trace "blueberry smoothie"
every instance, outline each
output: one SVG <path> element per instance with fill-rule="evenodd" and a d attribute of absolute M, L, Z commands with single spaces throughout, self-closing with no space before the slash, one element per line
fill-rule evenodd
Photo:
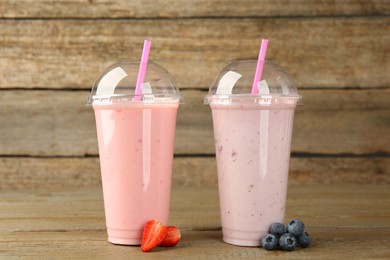
<path fill-rule="evenodd" d="M 216 156 L 218 173 L 221 219 L 223 231 L 223 240 L 227 243 L 244 246 L 259 246 L 261 238 L 268 233 L 271 223 L 284 221 L 290 152 L 290 146 L 295 104 L 291 104 L 275 104 L 268 106 L 260 106 L 245 104 L 224 105 L 216 104 L 211 104 L 214 129 Z"/>
<path fill-rule="evenodd" d="M 253 93 L 253 75 L 257 64 L 256 60 L 233 61 L 220 72 L 205 99 L 205 103 L 211 107 L 213 121 L 221 217 L 223 241 L 230 244 L 242 246 L 260 246 L 262 237 L 267 234 L 272 223 L 283 222 L 285 213 L 292 130 L 295 109 L 300 100 L 295 84 L 283 68 L 272 62 L 265 62 L 262 77 L 257 86 L 259 92 Z"/>

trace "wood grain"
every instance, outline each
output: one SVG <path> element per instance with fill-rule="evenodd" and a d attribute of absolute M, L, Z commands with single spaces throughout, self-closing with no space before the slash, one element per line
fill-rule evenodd
<path fill-rule="evenodd" d="M 95 157 L 83 158 L 51 158 L 7 157 L 0 159 L 0 190 L 49 189 L 65 187 L 82 187 L 101 186 L 99 159 Z M 390 157 L 356 157 L 346 157 L 342 158 L 334 157 L 292 157 L 290 163 L 290 172 L 289 183 L 293 185 L 334 184 L 390 184 Z M 173 165 L 173 187 L 196 187 L 200 188 L 211 187 L 217 187 L 217 173 L 215 157 L 175 157 Z"/>
<path fill-rule="evenodd" d="M 18 232 L 2 235 L 0 242 L 1 249 L 0 256 L 8 259 L 13 258 L 45 258 L 52 255 L 58 258 L 67 258 L 71 255 L 81 259 L 97 258 L 114 259 L 136 259 L 145 260 L 154 259 L 158 260 L 171 259 L 205 259 L 216 260 L 225 259 L 250 260 L 263 259 L 278 260 L 282 257 L 287 258 L 296 257 L 303 260 L 308 259 L 334 259 L 337 253 L 337 259 L 354 259 L 358 260 L 375 259 L 387 260 L 390 251 L 386 245 L 390 242 L 388 238 L 389 228 L 376 228 L 368 229 L 364 227 L 344 228 L 332 228 L 310 227 L 310 235 L 316 239 L 311 248 L 307 249 L 297 249 L 293 252 L 269 251 L 259 248 L 253 248 L 237 247 L 226 244 L 221 241 L 221 231 L 203 231 L 181 230 L 182 240 L 175 248 L 156 248 L 150 253 L 143 253 L 138 246 L 116 246 L 107 242 L 105 231 L 39 232 Z"/>
<path fill-rule="evenodd" d="M 268 38 L 270 42 L 267 57 L 286 67 L 296 81 L 304 98 L 304 105 L 297 109 L 294 126 L 290 183 L 389 183 L 389 165 L 390 141 L 387 137 L 390 129 L 390 79 L 388 75 L 390 55 L 390 5 L 384 0 L 329 0 L 239 1 L 199 0 L 114 1 L 74 0 L 70 1 L 40 0 L 4 0 L 0 5 L 0 189 L 24 189 L 30 187 L 59 187 L 64 184 L 74 187 L 100 184 L 96 135 L 92 108 L 83 105 L 94 81 L 107 66 L 123 58 L 139 60 L 143 39 L 148 38 L 153 41 L 151 57 L 172 73 L 186 100 L 179 110 L 176 136 L 174 168 L 174 186 L 215 187 L 216 181 L 211 113 L 207 106 L 202 105 L 204 95 L 217 74 L 232 59 L 256 59 L 260 38 Z"/>
<path fill-rule="evenodd" d="M 387 185 L 300 185 L 289 186 L 285 222 L 298 217 L 305 221 L 307 230 L 315 241 L 310 249 L 298 249 L 292 252 L 268 251 L 262 249 L 232 246 L 222 242 L 221 237 L 217 189 L 199 189 L 177 188 L 172 191 L 170 223 L 182 229 L 182 240 L 175 248 L 157 248 L 148 254 L 142 253 L 138 246 L 129 247 L 112 245 L 106 241 L 102 193 L 100 188 L 66 189 L 51 190 L 47 189 L 24 191 L 0 192 L 0 256 L 6 258 L 18 257 L 43 258 L 48 256 L 65 257 L 72 255 L 82 258 L 94 258 L 127 259 L 132 256 L 141 259 L 256 259 L 262 258 L 278 259 L 282 256 L 303 259 L 332 259 L 336 256 L 341 259 L 387 259 L 390 252 L 388 245 L 390 241 L 388 234 L 390 227 L 390 210 L 385 206 L 390 193 Z"/>
<path fill-rule="evenodd" d="M 366 1 L 350 0 L 341 0 L 337 1 L 327 0 L 318 1 L 314 0 L 288 0 L 283 2 L 260 0 L 261 1 L 248 0 L 234 1 L 230 0 L 221 2 L 217 0 L 189 0 L 185 1 L 181 0 L 168 0 L 142 1 L 141 0 L 129 1 L 122 0 L 118 1 L 109 0 L 103 1 L 84 0 L 64 1 L 47 1 L 41 0 L 33 1 L 21 0 L 23 1 L 9 0 L 5 0 L 0 3 L 1 18 L 105 18 L 160 18 L 215 17 L 266 17 L 289 16 L 324 16 L 333 15 L 337 16 L 342 15 L 367 15 L 390 14 L 390 8 L 386 1 L 380 0 L 370 0 Z"/>
<path fill-rule="evenodd" d="M 73 156 L 98 155 L 97 141 L 93 109 L 85 105 L 88 91 L 43 91 L 7 90 L 1 92 L 0 101 L 0 117 L 2 121 L 0 128 L 0 155 L 23 156 Z M 390 89 L 361 90 L 304 90 L 300 92 L 303 96 L 303 105 L 298 107 L 295 117 L 292 145 L 292 151 L 300 153 L 331 154 L 367 154 L 386 153 L 390 152 L 390 140 L 382 137 L 387 136 L 390 128 Z M 202 154 L 207 155 L 214 154 L 214 146 L 211 113 L 209 107 L 202 104 L 206 92 L 194 90 L 182 91 L 185 102 L 179 109 L 175 145 L 175 154 L 180 155 Z"/>
<path fill-rule="evenodd" d="M 23 88 L 90 89 L 98 75 L 109 65 L 123 58 L 139 60 L 144 38 L 152 39 L 153 44 L 150 59 L 157 61 L 173 74 L 180 88 L 207 88 L 212 83 L 218 72 L 232 60 L 257 58 L 260 39 L 267 37 L 270 41 L 267 58 L 276 62 L 287 68 L 300 87 L 308 88 L 381 87 L 390 87 L 389 71 L 390 39 L 390 16 L 348 18 L 341 17 L 321 18 L 301 18 L 287 19 L 279 18 L 265 19 L 257 18 L 235 19 L 191 19 L 93 20 L 56 19 L 0 20 L 0 44 L 2 48 L 0 59 L 0 88 Z"/>

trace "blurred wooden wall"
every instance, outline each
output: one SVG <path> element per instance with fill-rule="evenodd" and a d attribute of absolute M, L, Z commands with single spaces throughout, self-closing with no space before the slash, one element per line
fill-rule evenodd
<path fill-rule="evenodd" d="M 216 180 L 211 114 L 208 107 L 202 104 L 204 95 L 217 74 L 229 61 L 237 59 L 256 59 L 261 38 L 269 38 L 267 57 L 287 68 L 296 80 L 304 105 L 298 108 L 295 118 L 289 183 L 390 183 L 390 2 L 379 0 L 323 0 L 247 1 L 187 0 L 121 1 L 105 0 L 48 1 L 6 0 L 0 2 L 0 188 L 32 188 L 38 186 L 83 186 L 100 184 L 100 175 L 95 127 L 92 109 L 84 104 L 96 77 L 109 65 L 123 58 L 139 60 L 144 38 L 152 39 L 151 59 L 156 60 L 173 74 L 186 101 L 179 110 L 174 165 L 174 185 L 215 186 Z"/>

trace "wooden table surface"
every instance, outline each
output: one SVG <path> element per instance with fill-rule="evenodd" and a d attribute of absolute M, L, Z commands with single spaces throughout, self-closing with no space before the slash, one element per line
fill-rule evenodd
<path fill-rule="evenodd" d="M 174 187 L 172 193 L 170 224 L 179 226 L 182 231 L 182 241 L 174 248 L 155 248 L 152 252 L 142 253 L 139 246 L 118 246 L 107 243 L 101 187 L 96 187 L 72 189 L 7 191 L 0 191 L 0 258 L 9 259 L 20 257 L 45 259 L 49 258 L 96 259 L 263 259 L 349 259 L 390 259 L 390 190 L 388 185 L 302 185 L 289 187 L 286 217 L 286 221 L 298 217 L 306 223 L 306 229 L 314 239 L 312 248 L 298 249 L 292 252 L 274 251 L 270 252 L 261 248 L 232 246 L 221 241 L 221 233 L 217 189 L 187 188 Z"/>

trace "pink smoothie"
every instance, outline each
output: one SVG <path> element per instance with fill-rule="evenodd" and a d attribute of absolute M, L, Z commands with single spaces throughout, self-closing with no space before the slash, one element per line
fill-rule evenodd
<path fill-rule="evenodd" d="M 284 221 L 289 166 L 291 137 L 295 105 L 289 104 L 271 104 L 267 106 L 263 106 L 252 104 L 223 105 L 210 103 L 213 118 L 219 189 L 221 218 L 224 241 L 231 244 L 245 246 L 261 246 L 261 238 L 268 233 L 271 223 Z"/>
<path fill-rule="evenodd" d="M 134 245 L 141 244 L 143 226 L 149 219 L 157 219 L 168 225 L 172 169 L 175 128 L 178 103 L 167 103 L 153 104 L 132 102 L 104 105 L 93 105 L 96 121 L 98 139 L 106 221 L 108 236 L 108 240 L 115 244 L 121 244 Z"/>

